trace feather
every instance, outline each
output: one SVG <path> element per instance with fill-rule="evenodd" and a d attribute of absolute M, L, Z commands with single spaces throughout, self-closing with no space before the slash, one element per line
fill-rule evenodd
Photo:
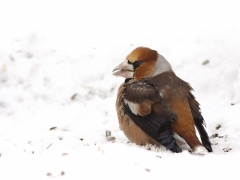
<path fill-rule="evenodd" d="M 175 139 L 173 136 L 173 135 L 170 123 L 168 117 L 162 117 L 158 116 L 158 114 L 153 111 L 152 113 L 144 117 L 137 115 L 133 114 L 127 104 L 124 107 L 125 112 L 138 127 L 139 127 L 147 134 L 155 140 L 167 148 L 174 152 L 182 152 L 181 148 L 176 144 Z"/>
<path fill-rule="evenodd" d="M 212 152 L 211 141 L 210 143 L 209 137 L 204 127 L 205 125 L 206 127 L 205 122 L 202 115 L 201 114 L 199 106 L 199 104 L 195 99 L 195 98 L 191 92 L 189 92 L 189 97 L 188 99 L 191 110 L 194 120 L 195 125 L 200 135 L 200 136 L 202 143 L 206 149 L 210 152 Z"/>

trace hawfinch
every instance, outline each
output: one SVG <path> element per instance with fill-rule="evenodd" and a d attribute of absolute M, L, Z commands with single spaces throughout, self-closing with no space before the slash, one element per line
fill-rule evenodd
<path fill-rule="evenodd" d="M 116 108 L 120 127 L 129 140 L 139 145 L 153 144 L 158 145 L 162 145 L 173 152 L 181 152 L 182 150 L 176 142 L 175 135 L 177 135 L 184 139 L 194 152 L 200 154 L 207 154 L 208 152 L 212 152 L 212 149 L 209 137 L 204 127 L 205 123 L 200 111 L 199 104 L 191 92 L 192 88 L 188 83 L 177 77 L 173 71 L 169 62 L 161 55 L 157 51 L 144 47 L 138 47 L 131 52 L 126 58 L 126 60 L 117 66 L 113 71 L 113 75 L 117 76 L 121 76 L 125 78 L 124 82 L 119 88 L 116 103 Z M 196 134 L 195 127 L 198 131 L 201 139 L 201 143 Z"/>

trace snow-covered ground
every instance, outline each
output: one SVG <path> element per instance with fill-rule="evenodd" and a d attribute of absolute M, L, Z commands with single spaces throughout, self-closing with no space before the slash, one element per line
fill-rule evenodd
<path fill-rule="evenodd" d="M 77 179 L 185 179 L 232 179 L 240 179 L 238 162 L 240 158 L 240 6 L 240 1 L 208 1 L 204 0 L 190 1 L 154 1 L 140 0 L 136 1 L 86 0 L 75 1 L 69 0 L 25 0 L 19 0 L 0 1 L 0 158 L 0 180 L 27 179 L 48 179 L 55 178 L 72 180 Z M 114 67 L 124 60 L 128 53 L 138 46 L 146 46 L 157 50 L 168 59 L 177 75 L 192 85 L 194 89 L 194 94 L 201 105 L 203 115 L 207 124 L 207 130 L 213 144 L 213 153 L 203 156 L 192 155 L 187 150 L 180 154 L 174 154 L 161 148 L 148 150 L 148 148 L 129 143 L 119 128 L 115 108 L 115 100 L 118 87 L 123 79 L 112 76 L 112 71 Z M 116 141 L 108 141 L 105 136 L 106 130 L 110 130 Z"/>

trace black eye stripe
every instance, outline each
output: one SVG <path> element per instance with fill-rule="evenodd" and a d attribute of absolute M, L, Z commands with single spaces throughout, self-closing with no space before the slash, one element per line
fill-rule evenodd
<path fill-rule="evenodd" d="M 128 63 L 131 64 L 141 64 L 145 61 L 142 60 L 139 60 L 132 63 L 132 62 L 128 60 Z"/>
<path fill-rule="evenodd" d="M 141 65 L 143 62 L 143 60 L 138 60 L 140 61 L 135 61 L 134 64 L 136 63 L 136 65 Z"/>
<path fill-rule="evenodd" d="M 133 64 L 134 70 L 140 66 L 142 64 L 143 64 L 144 61 L 142 60 L 138 60 L 140 61 L 135 61 Z"/>
<path fill-rule="evenodd" d="M 133 63 L 128 60 L 128 64 L 132 64 L 134 68 L 134 70 L 142 64 L 145 62 L 143 60 L 139 60 L 134 62 Z"/>

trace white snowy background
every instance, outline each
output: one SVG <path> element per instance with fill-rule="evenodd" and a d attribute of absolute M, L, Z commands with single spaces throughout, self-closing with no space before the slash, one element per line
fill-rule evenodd
<path fill-rule="evenodd" d="M 206 179 L 219 180 L 224 179 L 235 180 L 240 179 L 239 163 L 240 153 L 240 1 L 236 0 L 187 0 L 179 1 L 139 0 L 135 1 L 87 0 L 9 0 L 0 2 L 0 180 L 33 179 L 66 179 L 70 180 L 81 179 L 182 179 L 186 180 Z M 178 76 L 192 85 L 194 89 L 194 94 L 201 105 L 202 112 L 207 124 L 207 130 L 213 144 L 213 153 L 203 156 L 194 155 L 186 151 L 178 155 L 164 150 L 163 146 L 158 149 L 137 146 L 129 142 L 119 128 L 115 108 L 115 102 L 117 90 L 123 79 L 112 76 L 112 70 L 125 59 L 126 55 L 139 46 L 146 46 L 156 50 L 170 62 L 175 72 Z M 108 141 L 105 136 L 106 130 L 110 130 L 116 141 Z"/>

